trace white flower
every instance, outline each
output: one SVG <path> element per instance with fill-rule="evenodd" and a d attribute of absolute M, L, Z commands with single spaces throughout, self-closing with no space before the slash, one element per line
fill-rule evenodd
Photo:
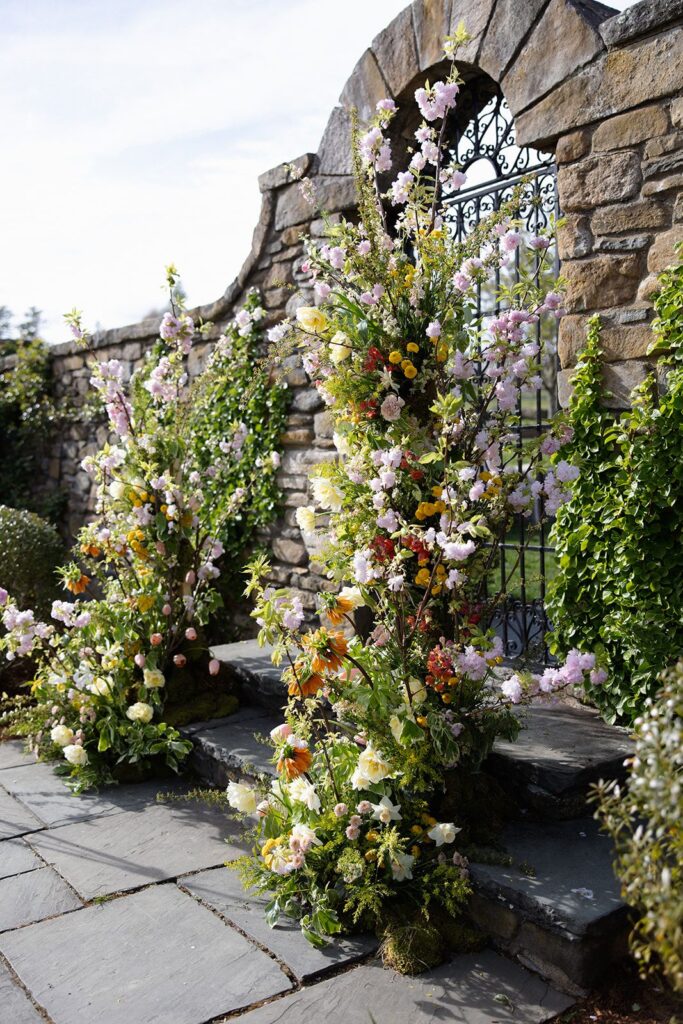
<path fill-rule="evenodd" d="M 227 790 L 227 798 L 230 806 L 239 811 L 248 814 L 254 813 L 257 807 L 257 799 L 256 792 L 252 787 L 231 781 L 228 785 Z"/>
<path fill-rule="evenodd" d="M 165 678 L 162 672 L 159 669 L 154 668 L 150 669 L 145 669 L 144 674 L 144 685 L 148 688 L 158 688 L 165 685 Z"/>
<path fill-rule="evenodd" d="M 138 702 L 128 707 L 126 714 L 127 718 L 134 722 L 138 721 L 146 724 L 150 722 L 153 716 L 153 708 L 150 704 L 142 702 Z"/>
<path fill-rule="evenodd" d="M 403 689 L 402 694 L 404 702 L 408 704 L 421 704 L 428 698 L 427 690 L 424 682 L 417 678 L 413 677 L 408 680 L 407 688 Z M 408 689 L 410 692 L 410 700 L 408 694 Z"/>
<path fill-rule="evenodd" d="M 338 596 L 340 600 L 342 600 L 351 604 L 353 610 L 364 605 L 365 603 L 359 588 L 346 586 L 341 589 Z"/>
<path fill-rule="evenodd" d="M 428 832 L 428 836 L 434 841 L 437 847 L 454 842 L 456 836 L 462 829 L 456 828 L 453 823 L 439 823 Z"/>
<path fill-rule="evenodd" d="M 331 339 L 329 345 L 330 361 L 337 366 L 351 356 L 352 352 L 352 348 L 350 344 L 350 340 L 344 332 L 338 331 Z"/>
<path fill-rule="evenodd" d="M 306 532 L 310 533 L 315 531 L 316 523 L 315 511 L 313 506 L 302 506 L 296 509 L 295 516 L 297 524 L 302 532 Z"/>
<path fill-rule="evenodd" d="M 415 858 L 411 855 L 398 853 L 395 860 L 392 861 L 391 866 L 393 876 L 395 880 L 400 881 L 408 879 L 412 879 L 412 867 Z"/>
<path fill-rule="evenodd" d="M 103 697 L 110 697 L 112 688 L 111 680 L 99 677 L 93 680 L 89 687 L 90 691 L 93 693 Z"/>
<path fill-rule="evenodd" d="M 370 744 L 360 753 L 357 768 L 352 775 L 352 784 L 355 789 L 361 789 L 366 788 L 367 784 L 375 784 L 381 781 L 390 774 L 391 767 L 381 752 L 377 751 Z"/>
<path fill-rule="evenodd" d="M 317 836 L 315 830 L 302 822 L 293 826 L 290 836 L 299 842 L 303 853 L 307 852 L 311 845 L 322 845 L 321 841 Z"/>
<path fill-rule="evenodd" d="M 343 492 L 329 479 L 325 477 L 312 477 L 310 482 L 312 491 L 316 502 L 322 509 L 329 509 L 336 512 L 341 510 L 343 498 Z"/>
<path fill-rule="evenodd" d="M 305 804 L 309 810 L 318 813 L 321 808 L 321 801 L 313 785 L 302 776 L 299 776 L 290 783 L 287 788 L 290 796 L 293 800 Z"/>
<path fill-rule="evenodd" d="M 65 725 L 57 725 L 52 728 L 50 735 L 53 742 L 62 747 L 65 747 L 73 743 L 74 735 L 73 730 Z"/>
<path fill-rule="evenodd" d="M 396 821 L 401 820 L 400 805 L 394 805 L 388 797 L 383 796 L 378 804 L 372 804 L 373 812 L 372 818 L 379 821 L 384 824 L 388 824 L 392 821 Z"/>
<path fill-rule="evenodd" d="M 501 684 L 501 693 L 514 704 L 520 703 L 523 696 L 523 689 L 520 678 L 515 674 Z"/>
<path fill-rule="evenodd" d="M 70 763 L 77 766 L 85 766 L 88 762 L 88 755 L 86 751 L 81 745 L 70 744 L 63 747 L 63 753 L 66 760 Z"/>
<path fill-rule="evenodd" d="M 403 720 L 397 715 L 395 714 L 391 716 L 389 723 L 389 727 L 396 742 L 401 743 L 401 736 L 403 728 Z"/>
<path fill-rule="evenodd" d="M 350 456 L 350 446 L 346 437 L 337 432 L 333 432 L 333 442 L 337 451 L 343 456 Z"/>
<path fill-rule="evenodd" d="M 126 488 L 125 484 L 121 481 L 115 480 L 108 487 L 109 494 L 115 499 L 120 500 L 125 496 Z"/>

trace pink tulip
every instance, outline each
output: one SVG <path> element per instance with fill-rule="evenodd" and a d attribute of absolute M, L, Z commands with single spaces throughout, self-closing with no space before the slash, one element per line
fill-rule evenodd
<path fill-rule="evenodd" d="M 215 676 L 219 673 L 220 669 L 220 662 L 215 658 L 210 660 L 208 668 L 209 668 L 209 673 L 211 676 Z"/>
<path fill-rule="evenodd" d="M 137 667 L 142 668 L 145 666 L 146 660 L 145 655 L 141 653 L 135 654 L 134 660 Z"/>
<path fill-rule="evenodd" d="M 153 646 L 158 646 L 162 644 L 163 638 L 161 633 L 155 633 L 151 635 L 150 641 Z"/>

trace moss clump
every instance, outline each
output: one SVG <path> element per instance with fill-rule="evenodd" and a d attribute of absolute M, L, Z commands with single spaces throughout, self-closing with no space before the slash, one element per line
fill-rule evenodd
<path fill-rule="evenodd" d="M 443 962 L 443 939 L 438 929 L 425 920 L 419 920 L 409 923 L 390 923 L 385 930 L 381 952 L 384 964 L 402 974 L 416 975 L 437 966 Z"/>
<path fill-rule="evenodd" d="M 196 722 L 207 721 L 213 719 L 227 717 L 233 714 L 238 710 L 239 704 L 238 698 L 232 693 L 218 692 L 205 692 L 195 696 L 184 702 L 167 705 L 164 714 L 165 721 L 170 725 L 177 728 Z"/>

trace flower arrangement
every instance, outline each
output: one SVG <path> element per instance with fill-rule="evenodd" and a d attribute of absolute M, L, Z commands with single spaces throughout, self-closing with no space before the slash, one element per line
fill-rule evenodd
<path fill-rule="evenodd" d="M 232 479 L 249 434 L 242 422 L 232 424 L 207 460 L 192 419 L 201 404 L 194 401 L 195 394 L 211 391 L 229 336 L 216 343 L 219 354 L 192 386 L 188 381 L 187 360 L 197 333 L 205 333 L 207 325 L 197 326 L 183 307 L 175 268 L 167 268 L 172 309 L 161 319 L 160 338 L 144 364 L 126 383 L 124 365 L 113 359 L 93 364 L 91 383 L 104 402 L 112 438 L 82 463 L 96 486 L 96 515 L 78 534 L 74 560 L 60 570 L 62 583 L 73 598 L 53 602 L 50 622 L 41 621 L 31 609 L 20 609 L 4 589 L 0 591 L 1 618 L 7 631 L 0 641 L 7 659 L 30 658 L 35 667 L 32 689 L 38 705 L 28 712 L 34 750 L 42 757 L 57 760 L 57 770 L 76 791 L 150 768 L 160 762 L 175 771 L 192 746 L 165 720 L 164 711 L 172 687 L 186 687 L 190 666 L 197 665 L 205 690 L 220 670 L 218 661 L 207 661 L 201 630 L 220 602 L 216 584 L 224 549 L 220 536 L 246 503 L 245 490 L 234 486 L 218 513 L 206 499 L 206 488 L 218 489 Z M 67 317 L 75 337 L 88 344 L 78 312 Z"/>
<path fill-rule="evenodd" d="M 277 777 L 271 784 L 230 784 L 228 800 L 239 812 L 256 816 L 253 856 L 241 865 L 246 881 L 273 895 L 265 914 L 272 925 L 282 913 L 298 918 L 306 938 L 316 944 L 349 927 L 376 927 L 385 938 L 388 960 L 400 969 L 416 970 L 429 932 L 435 961 L 469 893 L 466 848 L 488 834 L 480 768 L 496 737 L 517 735 L 514 704 L 601 676 L 592 656 L 572 651 L 564 666 L 498 678 L 504 648 L 490 626 L 502 595 L 490 591 L 491 568 L 514 515 L 552 515 L 568 496 L 567 484 L 578 474 L 559 454 L 570 433 L 560 421 L 544 438 L 523 436 L 519 412 L 522 390 L 539 388 L 541 318 L 560 313 L 560 294 L 543 293 L 538 283 L 550 240 L 524 237 L 515 219 L 519 194 L 460 244 L 453 239 L 444 217 L 444 201 L 464 184 L 461 169 L 448 161 L 444 128 L 460 87 L 454 62 L 449 77 L 415 92 L 422 119 L 409 167 L 388 184 L 383 176 L 393 165 L 388 129 L 397 109 L 391 99 L 379 102 L 375 120 L 364 134 L 354 133 L 359 222 L 331 225 L 323 246 L 309 245 L 307 264 L 320 305 L 299 308 L 295 322 L 278 325 L 273 339 L 278 347 L 302 346 L 304 365 L 334 417 L 340 462 L 319 466 L 310 482 L 316 504 L 298 510 L 301 531 L 317 536 L 329 579 L 340 589 L 319 595 L 321 626 L 306 632 L 301 605 L 287 590 L 267 586 L 269 566 L 263 557 L 252 562 L 247 593 L 254 594 L 261 641 L 274 644 L 274 663 L 282 664 L 289 700 L 284 722 L 271 733 Z M 497 292 L 497 315 L 476 319 L 474 296 L 511 258 L 520 261 L 521 281 Z M 452 60 L 464 32 L 445 41 Z"/>

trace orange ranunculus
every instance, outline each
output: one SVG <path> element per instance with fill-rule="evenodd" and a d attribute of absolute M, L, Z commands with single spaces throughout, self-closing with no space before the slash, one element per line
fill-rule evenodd
<path fill-rule="evenodd" d="M 303 639 L 303 644 L 312 656 L 311 668 L 314 673 L 333 672 L 340 668 L 342 664 L 342 660 L 347 653 L 348 645 L 346 638 L 340 631 L 321 628 L 312 633 L 306 635 Z"/>
<path fill-rule="evenodd" d="M 283 750 L 277 764 L 277 771 L 285 774 L 290 781 L 305 773 L 309 770 L 312 760 L 312 755 L 307 746 L 295 746 L 287 745 Z"/>
<path fill-rule="evenodd" d="M 66 588 L 75 595 L 78 595 L 84 592 L 90 581 L 90 577 L 84 574 L 81 574 L 80 578 L 75 581 L 68 580 L 65 584 Z"/>
<path fill-rule="evenodd" d="M 288 693 L 290 697 L 307 697 L 316 693 L 322 686 L 324 681 L 321 675 L 312 671 L 309 665 L 304 662 L 297 661 L 293 668 L 288 669 L 284 674 L 284 679 L 288 686 Z"/>

